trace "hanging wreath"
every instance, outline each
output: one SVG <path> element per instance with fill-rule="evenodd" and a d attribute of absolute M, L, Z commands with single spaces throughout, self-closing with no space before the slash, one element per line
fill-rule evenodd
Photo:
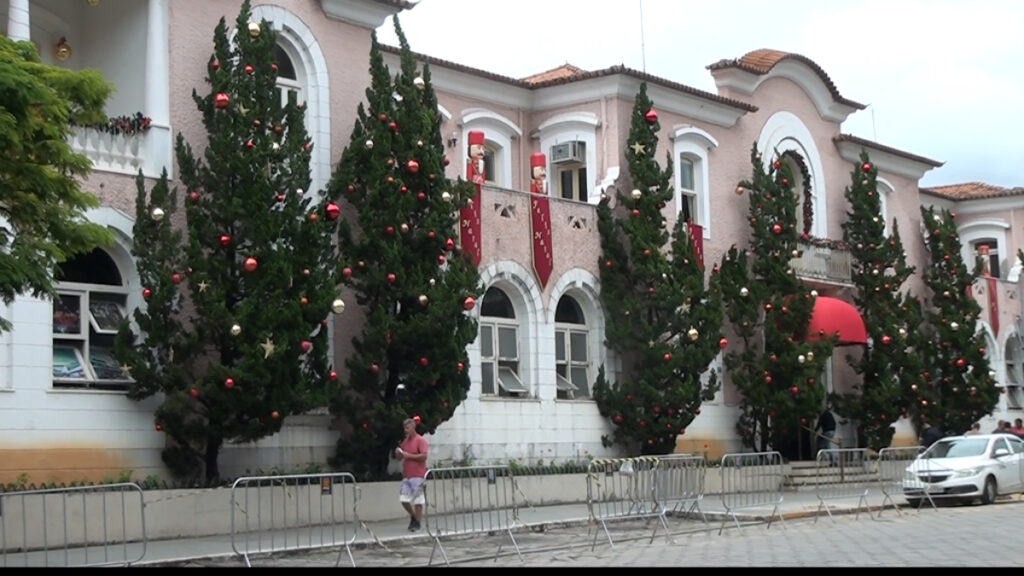
<path fill-rule="evenodd" d="M 800 155 L 795 152 L 790 150 L 782 154 L 792 159 L 799 169 L 802 178 L 803 186 L 802 195 L 803 193 L 803 237 L 809 237 L 813 226 L 813 202 L 810 173 L 804 160 Z"/>

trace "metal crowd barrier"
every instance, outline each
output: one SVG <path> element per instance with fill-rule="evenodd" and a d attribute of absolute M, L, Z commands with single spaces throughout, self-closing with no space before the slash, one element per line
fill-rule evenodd
<path fill-rule="evenodd" d="M 739 529 L 740 525 L 736 514 L 737 510 L 754 508 L 773 507 L 768 519 L 768 528 L 770 528 L 774 517 L 778 516 L 780 521 L 785 521 L 778 510 L 783 500 L 784 473 L 782 456 L 778 451 L 770 452 L 726 454 L 721 458 L 722 501 L 726 513 L 723 517 L 719 531 L 720 535 L 728 518 L 732 518 Z"/>
<path fill-rule="evenodd" d="M 879 481 L 881 491 L 884 496 L 879 512 L 879 518 L 885 509 L 887 504 L 891 504 L 899 516 L 903 515 L 894 497 L 906 497 L 905 492 L 908 474 L 907 469 L 925 448 L 921 446 L 910 446 L 908 447 L 888 447 L 880 450 L 877 457 Z M 934 509 L 935 505 L 926 491 L 925 496 Z"/>
<path fill-rule="evenodd" d="M 666 509 L 657 502 L 655 495 L 655 479 L 659 466 L 660 458 L 651 456 L 634 457 L 610 459 L 595 459 L 590 462 L 587 473 L 587 500 L 589 516 L 594 521 L 599 523 L 605 534 L 610 545 L 615 548 L 607 525 L 608 520 L 643 519 L 657 518 L 665 529 L 667 538 L 669 530 L 665 517 Z M 598 534 L 595 530 L 591 550 L 595 547 Z M 652 543 L 657 530 L 657 524 L 651 537 Z"/>
<path fill-rule="evenodd" d="M 847 449 L 821 449 L 816 456 L 816 477 L 815 492 L 819 502 L 814 521 L 817 522 L 820 512 L 824 509 L 831 520 L 835 521 L 827 502 L 833 500 L 857 499 L 855 519 L 859 519 L 861 507 L 874 519 L 866 499 L 870 488 L 877 480 L 876 464 L 868 454 L 867 449 L 859 448 Z"/>
<path fill-rule="evenodd" d="M 705 459 L 701 456 L 689 454 L 670 454 L 659 457 L 658 467 L 655 479 L 655 501 L 669 514 L 683 516 L 699 513 L 702 520 L 707 524 L 707 519 L 699 504 L 704 498 L 706 471 Z"/>
<path fill-rule="evenodd" d="M 436 551 L 440 549 L 446 565 L 450 565 L 448 556 L 442 544 L 442 538 L 459 535 L 468 535 L 502 531 L 507 533 L 520 559 L 522 555 L 512 530 L 518 524 L 518 512 L 515 496 L 517 489 L 514 477 L 507 466 L 484 466 L 478 467 L 428 468 L 423 487 L 425 500 L 424 509 L 424 520 L 428 534 L 434 541 L 428 565 L 432 563 Z M 495 555 L 495 561 L 503 548 L 500 543 Z"/>
<path fill-rule="evenodd" d="M 335 566 L 340 565 L 342 552 L 347 552 L 351 565 L 356 565 L 351 549 L 356 537 L 356 503 L 359 497 L 359 488 L 352 473 L 327 473 L 321 474 L 242 477 L 233 482 L 231 492 L 231 549 L 243 558 L 246 565 L 251 567 L 251 556 L 340 546 Z"/>
<path fill-rule="evenodd" d="M 8 492 L 0 492 L 0 546 L 3 567 L 55 567 L 128 566 L 141 560 L 146 552 L 145 505 L 141 488 L 135 482 L 92 486 Z"/>

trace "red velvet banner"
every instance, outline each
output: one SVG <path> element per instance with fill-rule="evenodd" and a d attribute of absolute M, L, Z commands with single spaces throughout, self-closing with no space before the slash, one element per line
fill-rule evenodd
<path fill-rule="evenodd" d="M 476 191 L 471 203 L 467 204 L 460 209 L 460 239 L 462 247 L 464 253 L 470 256 L 474 264 L 478 266 L 481 260 L 481 218 L 480 214 L 481 198 L 480 184 L 475 184 Z"/>
<path fill-rule="evenodd" d="M 704 268 L 703 241 L 703 230 L 701 226 L 690 221 L 688 224 L 691 240 L 699 267 L 702 269 Z"/>
<path fill-rule="evenodd" d="M 994 334 L 998 337 L 999 329 L 998 291 L 997 279 L 988 275 L 987 279 L 990 317 L 990 323 Z"/>
<path fill-rule="evenodd" d="M 531 194 L 531 233 L 533 249 L 533 263 L 535 272 L 541 288 L 545 287 L 553 268 L 553 257 L 551 243 L 551 229 L 548 197 L 537 194 Z"/>

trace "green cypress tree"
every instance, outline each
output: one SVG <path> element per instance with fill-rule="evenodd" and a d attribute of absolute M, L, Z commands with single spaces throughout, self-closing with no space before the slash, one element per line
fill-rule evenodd
<path fill-rule="evenodd" d="M 347 360 L 348 378 L 335 397 L 331 409 L 350 425 L 338 443 L 336 464 L 363 477 L 378 477 L 386 473 L 389 455 L 402 439 L 402 420 L 419 416 L 422 432 L 431 433 L 450 418 L 469 390 L 467 347 L 477 335 L 477 322 L 468 312 L 482 291 L 478 269 L 457 244 L 458 209 L 472 199 L 474 188 L 460 178 L 456 183 L 443 176 L 446 160 L 440 132 L 441 118 L 427 65 L 419 70 L 396 17 L 392 18 L 401 48 L 401 68 L 393 80 L 383 60 L 375 33 L 372 38 L 370 57 L 371 86 L 366 90 L 366 102 L 358 107 L 356 124 L 332 179 L 329 194 L 345 201 L 357 226 L 343 222 L 337 235 L 344 283 L 353 290 L 366 316 L 361 333 L 352 338 L 354 351 Z"/>
<path fill-rule="evenodd" d="M 812 427 L 824 403 L 825 391 L 818 378 L 832 353 L 835 340 L 833 335 L 807 335 L 808 327 L 816 295 L 799 281 L 790 265 L 791 259 L 798 255 L 797 202 L 789 166 L 776 155 L 766 169 L 755 144 L 751 151 L 752 178 L 739 183 L 739 190 L 746 191 L 749 199 L 750 247 L 741 249 L 734 245 L 725 254 L 721 268 L 720 281 L 726 314 L 739 341 L 725 356 L 724 363 L 730 378 L 742 395 L 737 429 L 746 444 L 762 451 L 780 447 L 795 438 L 801 427 Z"/>
<path fill-rule="evenodd" d="M 850 364 L 862 379 L 853 393 L 835 398 L 836 412 L 859 423 L 860 445 L 879 450 L 889 446 L 895 430 L 893 424 L 902 414 L 904 391 L 909 391 L 920 382 L 921 362 L 920 332 L 916 329 L 921 321 L 920 302 L 903 286 L 915 270 L 907 264 L 897 221 L 893 217 L 891 230 L 886 234 L 884 219 L 881 212 L 881 199 L 877 187 L 877 167 L 872 164 L 866 151 L 862 151 L 859 162 L 851 171 L 851 185 L 846 188 L 844 194 L 850 208 L 843 226 L 844 240 L 853 258 L 852 279 L 857 291 L 855 300 L 865 324 L 870 343 L 858 358 L 850 357 Z"/>
<path fill-rule="evenodd" d="M 219 477 L 218 455 L 225 442 L 250 442 L 278 432 L 286 416 L 326 405 L 325 386 L 333 374 L 328 365 L 327 319 L 337 302 L 336 256 L 331 245 L 339 209 L 319 192 L 309 191 L 311 144 L 305 128 L 303 106 L 293 97 L 284 105 L 276 85 L 275 33 L 266 21 L 252 22 L 248 0 L 242 3 L 232 39 L 223 17 L 214 30 L 214 52 L 207 63 L 208 94 L 192 93 L 207 132 L 204 154 L 198 158 L 180 133 L 175 146 L 181 181 L 188 191 L 185 201 L 186 238 L 171 229 L 178 202 L 162 178 L 147 197 L 141 178 L 138 187 L 134 249 L 148 305 L 134 314 L 137 333 L 124 326 L 118 336 L 117 356 L 129 366 L 136 385 L 130 395 L 137 400 L 161 393 L 162 402 L 156 411 L 156 424 L 172 439 L 163 457 L 173 472 L 190 475 L 203 466 L 207 478 Z"/>
<path fill-rule="evenodd" d="M 606 315 L 606 343 L 623 361 L 624 371 L 615 383 L 608 380 L 602 365 L 593 391 L 600 413 L 611 420 L 615 431 L 602 441 L 606 446 L 616 443 L 650 454 L 673 452 L 677 438 L 699 413 L 702 401 L 712 399 L 718 388 L 718 374 L 707 369 L 725 343 L 721 330 L 722 310 L 716 270 L 711 271 L 708 285 L 686 222 L 680 217 L 669 234 L 663 210 L 672 197 L 672 156 L 666 156 L 666 167 L 662 169 L 655 158 L 660 127 L 645 82 L 635 98 L 626 156 L 634 189 L 629 195 L 616 191 L 617 211 L 612 210 L 609 197 L 602 198 L 597 209 L 599 231 L 602 244 L 601 269 L 601 296 Z"/>
<path fill-rule="evenodd" d="M 980 274 L 981 260 L 977 261 L 970 272 L 961 255 L 961 245 L 953 213 L 946 209 L 937 210 L 930 206 L 921 208 L 923 225 L 928 230 L 927 243 L 931 265 L 925 270 L 924 281 L 930 292 L 929 305 L 925 316 L 928 340 L 924 348 L 923 384 L 910 391 L 908 405 L 913 424 L 918 432 L 925 421 L 945 432 L 958 434 L 968 429 L 973 422 L 990 413 L 999 401 L 999 392 L 987 358 L 984 332 L 977 325 L 982 308 L 971 295 L 971 287 Z"/>

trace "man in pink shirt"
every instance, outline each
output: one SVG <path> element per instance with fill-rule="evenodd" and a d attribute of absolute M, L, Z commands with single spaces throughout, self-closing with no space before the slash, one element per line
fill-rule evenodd
<path fill-rule="evenodd" d="M 424 504 L 425 500 L 422 487 L 427 469 L 426 462 L 428 450 L 427 440 L 416 431 L 416 420 L 409 418 L 403 421 L 405 437 L 400 446 L 395 451 L 396 457 L 402 461 L 403 478 L 400 490 L 400 503 L 410 515 L 411 519 L 409 526 L 409 531 L 416 531 L 420 529 Z"/>

